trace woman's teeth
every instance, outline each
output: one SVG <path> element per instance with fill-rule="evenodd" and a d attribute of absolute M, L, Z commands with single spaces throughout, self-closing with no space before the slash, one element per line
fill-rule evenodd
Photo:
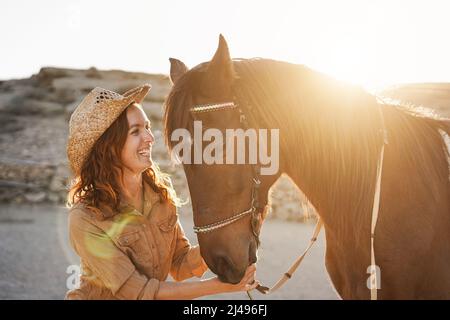
<path fill-rule="evenodd" d="M 138 153 L 143 156 L 147 156 L 146 157 L 150 156 L 150 149 L 141 149 L 143 150 L 139 150 Z"/>

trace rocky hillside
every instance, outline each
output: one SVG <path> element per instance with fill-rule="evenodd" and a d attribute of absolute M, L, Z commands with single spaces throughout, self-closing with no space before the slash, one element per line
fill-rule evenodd
<path fill-rule="evenodd" d="M 40 72 L 28 79 L 6 81 L 0 82 L 0 201 L 12 201 L 21 202 L 26 201 L 37 202 L 46 201 L 63 202 L 68 173 L 65 148 L 68 131 L 68 120 L 72 111 L 81 100 L 83 96 L 96 86 L 101 86 L 122 92 L 128 89 L 146 82 L 154 83 L 154 88 L 145 105 L 151 117 L 160 123 L 161 117 L 161 103 L 170 86 L 166 76 L 122 72 L 124 71 L 99 71 L 94 68 L 87 70 L 74 70 L 51 68 L 42 68 Z"/>
<path fill-rule="evenodd" d="M 162 102 L 171 88 L 167 76 L 141 73 L 134 73 L 116 70 L 102 71 L 92 68 L 85 70 L 77 70 L 53 68 L 42 68 L 38 73 L 27 79 L 0 81 L 0 202 L 24 202 L 41 203 L 45 202 L 64 203 L 67 189 L 69 173 L 67 163 L 65 147 L 68 133 L 68 120 L 71 113 L 84 96 L 95 86 L 107 88 L 120 93 L 146 82 L 151 83 L 153 87 L 143 104 L 144 109 L 152 122 L 157 143 L 153 149 L 153 156 L 163 170 L 171 174 L 176 189 L 183 199 L 187 199 L 189 195 L 185 178 L 182 168 L 171 164 L 162 136 Z M 418 84 L 392 88 L 384 92 L 385 96 L 435 108 L 439 113 L 450 116 L 450 84 Z M 292 184 L 288 178 L 284 177 L 277 182 L 272 192 L 273 210 L 271 217 L 300 221 L 312 210 L 303 200 L 304 198 Z M 188 215 L 191 210 L 189 203 L 180 212 Z"/>

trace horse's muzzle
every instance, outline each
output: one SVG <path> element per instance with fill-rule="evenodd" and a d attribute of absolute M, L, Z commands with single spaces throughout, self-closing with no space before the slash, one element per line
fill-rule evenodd
<path fill-rule="evenodd" d="M 214 267 L 211 268 L 212 271 L 218 275 L 219 279 L 223 282 L 235 284 L 239 283 L 242 278 L 244 274 L 243 271 L 235 267 L 233 263 L 229 257 L 225 255 L 218 255 L 214 257 Z"/>

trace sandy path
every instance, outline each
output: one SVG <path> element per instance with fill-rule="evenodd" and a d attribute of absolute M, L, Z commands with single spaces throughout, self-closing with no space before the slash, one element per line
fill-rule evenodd
<path fill-rule="evenodd" d="M 62 207 L 43 205 L 36 206 L 22 205 L 0 205 L 0 299 L 62 299 L 66 291 L 66 281 L 69 275 L 66 271 L 69 265 L 78 263 L 78 259 L 69 246 L 67 240 L 67 220 L 66 209 Z M 263 228 L 261 236 L 262 244 L 259 254 L 258 271 L 258 279 L 266 285 L 272 285 L 282 273 L 286 271 L 298 253 L 301 253 L 307 244 L 313 228 L 312 224 L 291 223 L 277 220 L 267 220 Z M 279 291 L 270 296 L 264 296 L 255 291 L 254 299 L 337 299 L 328 279 L 324 265 L 324 238 L 322 233 L 316 246 L 312 250 L 292 279 Z M 189 239 L 195 244 L 197 240 L 192 231 L 192 222 L 190 216 L 181 216 L 181 222 Z M 248 299 L 245 293 L 223 294 L 209 297 L 205 299 Z M 213 276 L 209 271 L 204 277 Z"/>

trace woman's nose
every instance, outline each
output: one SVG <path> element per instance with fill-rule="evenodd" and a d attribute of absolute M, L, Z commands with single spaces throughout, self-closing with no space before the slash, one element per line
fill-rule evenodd
<path fill-rule="evenodd" d="M 154 136 L 152 132 L 153 131 L 148 130 L 148 132 L 147 130 L 144 138 L 146 143 L 148 143 L 153 144 L 155 140 Z"/>

